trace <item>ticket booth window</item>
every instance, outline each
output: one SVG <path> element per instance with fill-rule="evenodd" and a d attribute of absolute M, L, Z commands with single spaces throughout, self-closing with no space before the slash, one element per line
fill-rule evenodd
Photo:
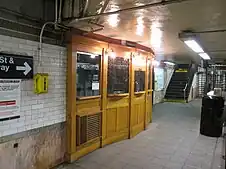
<path fill-rule="evenodd" d="M 134 83 L 135 81 L 134 88 L 134 92 L 138 92 L 146 90 L 145 89 L 145 71 L 139 70 L 135 70 L 135 79 Z"/>
<path fill-rule="evenodd" d="M 108 94 L 117 94 L 128 93 L 129 91 L 129 59 L 126 59 L 122 57 L 117 57 L 113 58 L 110 56 L 109 55 L 108 62 Z"/>
<path fill-rule="evenodd" d="M 100 85 L 99 80 L 100 82 L 100 70 L 101 56 L 99 55 L 89 53 L 81 52 L 77 52 L 77 75 L 76 79 L 77 85 L 77 98 L 83 97 L 96 96 L 100 95 Z"/>

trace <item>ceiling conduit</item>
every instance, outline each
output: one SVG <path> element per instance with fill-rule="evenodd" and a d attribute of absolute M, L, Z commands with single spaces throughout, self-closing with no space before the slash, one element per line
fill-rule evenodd
<path fill-rule="evenodd" d="M 154 3 L 143 5 L 138 6 L 129 8 L 122 9 L 111 12 L 102 13 L 88 16 L 87 17 L 77 18 L 73 17 L 75 18 L 70 18 L 71 22 L 70 24 L 72 24 L 76 22 L 81 21 L 87 20 L 94 19 L 98 17 L 107 16 L 115 14 L 119 14 L 119 13 L 132 11 L 144 9 L 154 7 L 163 6 L 171 4 L 184 2 L 188 1 L 192 1 L 190 0 L 171 0 L 167 1 L 163 0 L 165 1 L 159 1 L 161 2 Z"/>

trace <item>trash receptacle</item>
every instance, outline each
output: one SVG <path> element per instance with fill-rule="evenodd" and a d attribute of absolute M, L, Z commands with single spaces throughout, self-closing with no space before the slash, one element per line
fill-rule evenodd
<path fill-rule="evenodd" d="M 222 126 L 223 124 L 222 117 L 224 109 L 224 101 L 223 97 L 215 96 L 204 96 L 202 100 L 201 120 L 200 123 L 200 134 L 207 136 L 214 137 L 220 137 L 222 134 Z"/>

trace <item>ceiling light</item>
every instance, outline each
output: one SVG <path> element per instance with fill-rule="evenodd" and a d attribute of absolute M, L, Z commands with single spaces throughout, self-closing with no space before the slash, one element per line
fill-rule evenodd
<path fill-rule="evenodd" d="M 153 66 L 154 66 L 158 67 L 160 64 L 160 62 L 156 60 L 153 60 L 152 62 Z"/>
<path fill-rule="evenodd" d="M 116 57 L 116 53 L 112 51 L 110 53 L 110 57 L 113 59 L 117 58 Z"/>
<path fill-rule="evenodd" d="M 195 52 L 198 53 L 204 53 L 204 51 L 200 45 L 194 40 L 185 40 L 184 43 Z"/>
<path fill-rule="evenodd" d="M 151 65 L 151 61 L 149 59 L 147 62 L 148 65 Z"/>
<path fill-rule="evenodd" d="M 143 17 L 141 16 L 137 18 L 137 24 L 136 28 L 137 28 L 136 30 L 136 34 L 140 36 L 142 36 L 144 31 L 144 24 Z"/>
<path fill-rule="evenodd" d="M 164 63 L 170 65 L 174 66 L 175 64 L 175 63 L 167 61 L 164 61 Z"/>
<path fill-rule="evenodd" d="M 120 21 L 119 14 L 111 14 L 113 15 L 109 15 L 107 19 L 108 24 L 113 28 L 117 27 Z M 116 11 L 120 9 L 118 6 L 112 6 L 110 10 L 107 12 L 112 12 Z"/>
<path fill-rule="evenodd" d="M 162 42 L 163 32 L 160 28 L 160 23 L 158 22 L 154 22 L 151 26 L 151 34 L 150 39 L 151 37 L 150 41 L 151 45 L 155 50 L 159 50 L 161 48 Z"/>
<path fill-rule="evenodd" d="M 210 60 L 210 56 L 206 53 L 201 53 L 199 54 L 200 56 L 201 57 L 205 60 Z"/>
<path fill-rule="evenodd" d="M 146 66 L 146 62 L 145 59 L 140 56 L 140 54 L 138 54 L 134 57 L 133 62 L 136 66 L 141 67 Z"/>

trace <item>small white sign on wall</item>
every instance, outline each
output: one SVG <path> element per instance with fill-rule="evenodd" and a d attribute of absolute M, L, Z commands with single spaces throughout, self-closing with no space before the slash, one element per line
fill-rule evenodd
<path fill-rule="evenodd" d="M 99 90 L 99 82 L 93 82 L 92 85 L 92 90 Z"/>
<path fill-rule="evenodd" d="M 20 107 L 21 91 L 20 86 L 21 88 L 21 80 L 17 79 L 0 79 L 0 120 L 8 120 L 12 118 L 19 117 L 20 115 Z"/>

